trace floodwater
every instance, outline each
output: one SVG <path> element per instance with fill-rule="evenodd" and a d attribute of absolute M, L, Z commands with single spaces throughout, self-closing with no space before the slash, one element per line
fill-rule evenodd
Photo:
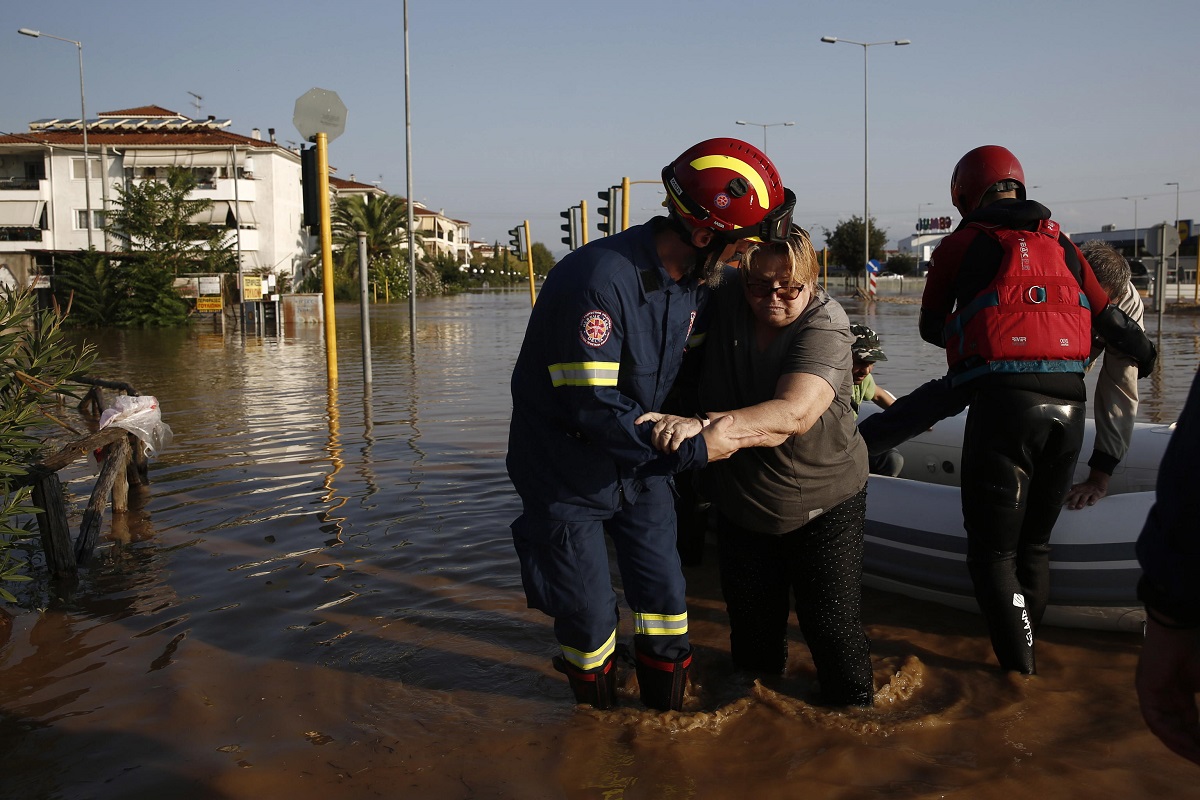
<path fill-rule="evenodd" d="M 519 510 L 503 465 L 510 403 L 507 382 L 528 315 L 529 293 L 521 290 L 422 300 L 413 344 L 406 305 L 373 306 L 373 386 L 364 390 L 357 306 L 338 307 L 339 386 L 330 393 L 320 326 L 264 337 L 201 332 L 105 332 L 95 376 L 125 381 L 158 399 L 176 438 L 151 466 L 151 484 L 135 510 L 106 520 L 100 549 L 69 597 L 56 599 L 44 578 L 17 586 L 23 600 L 0 631 L 0 797 L 7 798 L 697 798 L 1022 797 L 1157 798 L 1200 796 L 1200 772 L 1159 745 L 1140 720 L 1133 685 L 1138 635 L 1043 628 L 1038 677 L 998 673 L 979 616 L 868 590 L 865 611 L 880 692 L 872 710 L 844 711 L 812 706 L 813 668 L 796 630 L 787 676 L 762 686 L 729 671 L 726 621 L 711 555 L 688 571 L 695 685 L 685 713 L 650 713 L 628 692 L 619 710 L 603 713 L 574 707 L 565 680 L 549 666 L 555 647 L 548 618 L 525 607 L 507 525 Z M 918 341 L 915 304 L 844 302 L 852 317 L 879 329 L 890 360 L 877 368 L 878 383 L 899 394 L 942 372 L 941 352 Z M 1144 384 L 1143 421 L 1165 422 L 1178 413 L 1200 360 L 1200 315 L 1167 314 L 1162 333 L 1160 367 Z M 82 461 L 65 471 L 77 523 L 93 481 Z"/>

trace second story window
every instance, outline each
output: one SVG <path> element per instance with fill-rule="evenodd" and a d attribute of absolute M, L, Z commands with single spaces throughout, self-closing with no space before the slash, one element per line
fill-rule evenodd
<path fill-rule="evenodd" d="M 73 180 L 85 180 L 85 163 L 83 158 L 71 158 L 71 175 Z M 90 157 L 86 160 L 90 162 L 91 170 L 91 178 L 94 180 L 102 177 L 99 158 Z"/>

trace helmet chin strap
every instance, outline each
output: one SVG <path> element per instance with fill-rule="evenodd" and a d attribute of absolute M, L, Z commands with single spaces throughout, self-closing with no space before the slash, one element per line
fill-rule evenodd
<path fill-rule="evenodd" d="M 719 256 L 729 244 L 728 240 L 716 230 L 707 229 L 711 235 L 709 245 L 699 248 L 692 244 L 692 229 L 672 210 L 668 215 L 668 225 L 679 237 L 682 243 L 694 251 L 696 257 L 684 274 L 696 277 L 713 286 L 718 284 L 723 271 Z"/>

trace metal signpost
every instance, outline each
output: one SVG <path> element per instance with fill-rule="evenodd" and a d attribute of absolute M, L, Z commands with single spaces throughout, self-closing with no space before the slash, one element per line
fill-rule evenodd
<path fill-rule="evenodd" d="M 317 151 L 318 197 L 320 212 L 320 233 L 323 273 L 324 323 L 327 351 L 327 370 L 330 386 L 337 385 L 336 330 L 333 294 L 333 279 L 328 177 L 328 143 L 344 133 L 347 109 L 335 92 L 317 88 L 313 88 L 296 100 L 293 122 L 297 130 L 305 140 L 315 142 Z"/>

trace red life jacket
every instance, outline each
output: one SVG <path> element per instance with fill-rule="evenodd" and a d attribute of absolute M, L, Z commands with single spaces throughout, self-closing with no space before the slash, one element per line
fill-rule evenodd
<path fill-rule="evenodd" d="M 1059 224 L 1046 218 L 1034 231 L 1006 229 L 975 222 L 968 224 L 999 242 L 1004 255 L 992 281 L 971 301 L 955 311 L 945 329 L 946 354 L 951 369 L 960 368 L 953 382 L 961 383 L 985 372 L 1083 372 L 1091 347 L 1091 309 L 1078 280 L 1070 271 L 1059 238 Z"/>

